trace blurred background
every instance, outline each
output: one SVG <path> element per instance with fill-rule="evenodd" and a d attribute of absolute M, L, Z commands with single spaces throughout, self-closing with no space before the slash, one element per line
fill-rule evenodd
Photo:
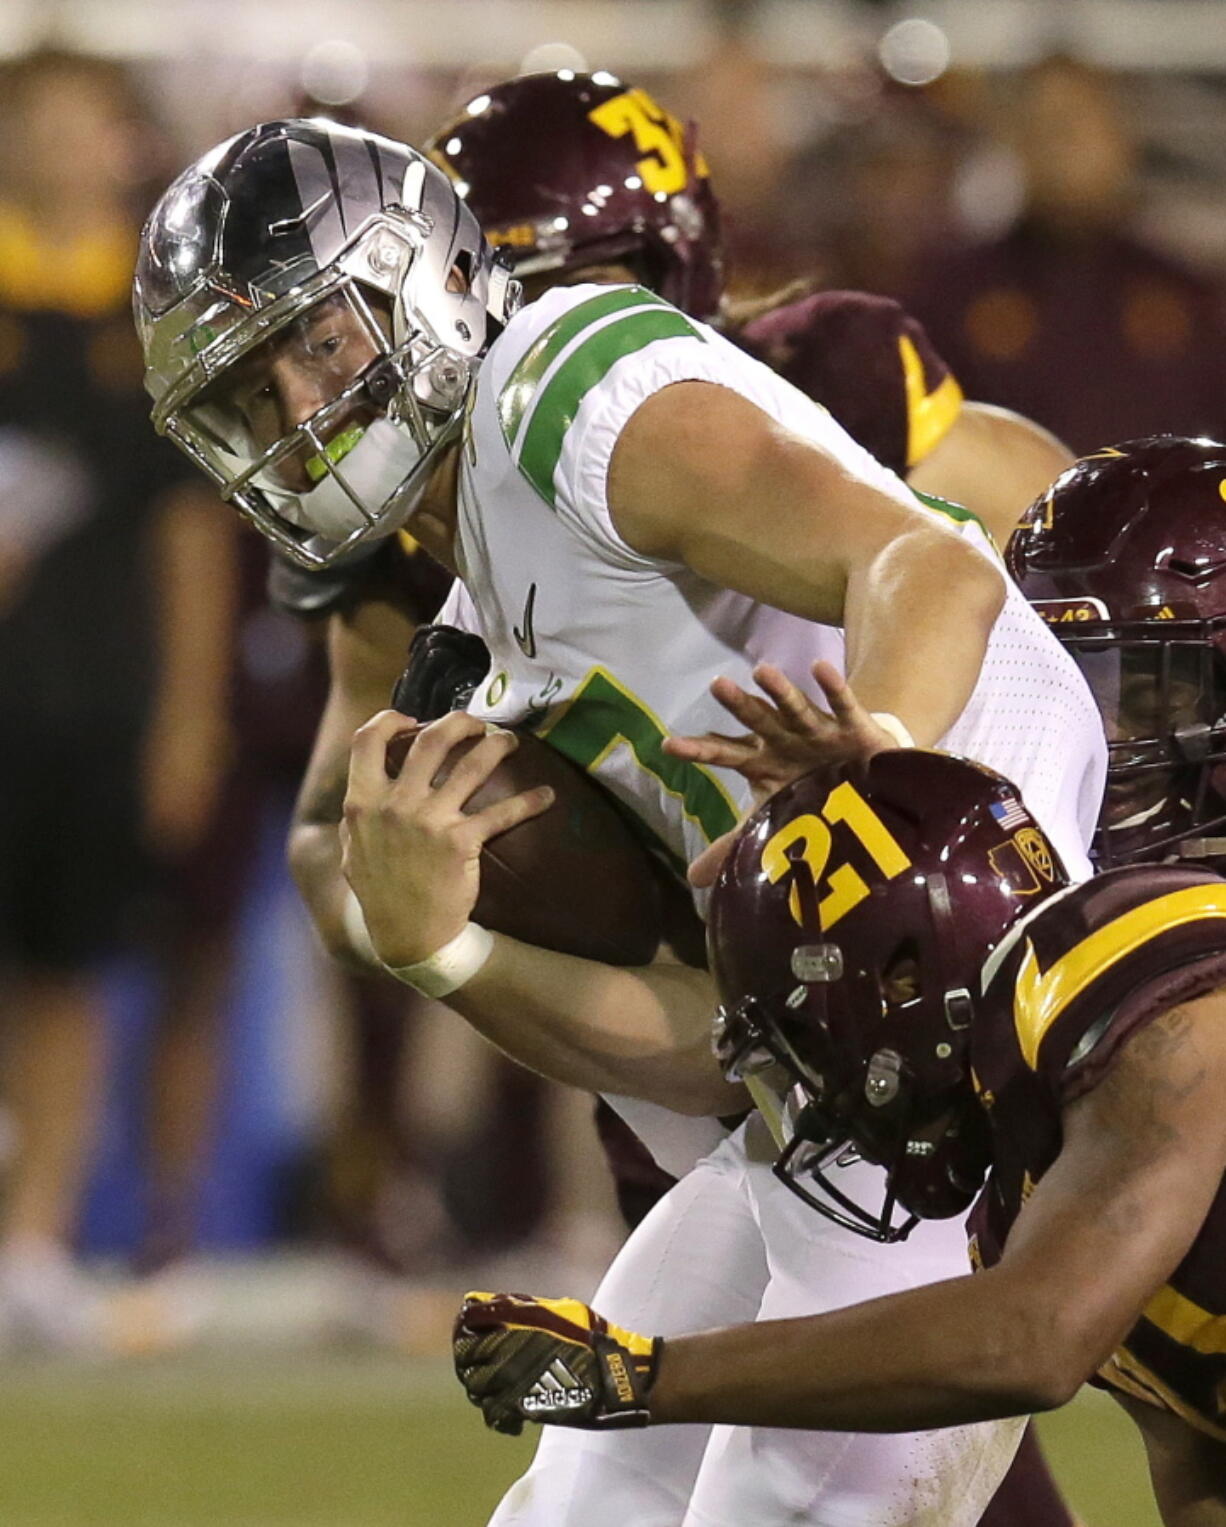
<path fill-rule="evenodd" d="M 471 1285 L 588 1294 L 623 1234 L 585 1098 L 565 1095 L 491 1057 L 439 1008 L 326 968 L 282 867 L 287 817 L 326 686 L 320 631 L 268 608 L 264 552 L 148 427 L 126 301 L 140 217 L 177 169 L 220 138 L 265 117 L 321 112 L 420 142 L 491 84 L 521 71 L 613 70 L 695 122 L 724 211 L 732 295 L 751 300 L 798 280 L 899 296 L 924 323 L 968 395 L 1023 411 L 1080 450 L 1154 431 L 1226 434 L 1226 0 L 712 0 L 0 0 L 0 981 L 5 1019 L 0 1093 L 0 1516 L 6 1524 L 478 1524 L 526 1458 L 525 1445 L 487 1436 L 446 1375 L 446 1332 L 458 1296 Z M 1047 1425 L 1052 1449 L 1089 1527 L 1155 1523 L 1128 1427 L 1093 1395 Z"/>

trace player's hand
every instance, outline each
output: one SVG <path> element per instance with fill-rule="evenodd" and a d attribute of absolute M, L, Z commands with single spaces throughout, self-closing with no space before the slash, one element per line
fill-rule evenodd
<path fill-rule="evenodd" d="M 818 661 L 811 671 L 830 709 L 824 711 L 772 664 L 759 664 L 752 674 L 767 698 L 747 692 L 727 677 L 716 679 L 710 688 L 713 695 L 749 731 L 737 737 L 710 733 L 700 737 L 669 737 L 663 744 L 666 752 L 689 761 L 735 770 L 749 782 L 757 806 L 781 788 L 821 765 L 833 766 L 866 758 L 898 744 L 858 701 L 844 677 L 828 662 Z M 733 831 L 714 841 L 689 867 L 689 880 L 698 887 L 711 886 L 735 836 Z"/>
<path fill-rule="evenodd" d="M 453 1346 L 456 1372 L 472 1403 L 481 1408 L 488 1426 L 503 1433 L 518 1435 L 525 1421 L 601 1430 L 649 1424 L 648 1397 L 663 1346 L 662 1339 L 642 1337 L 611 1324 L 582 1302 L 508 1294 L 468 1293 L 454 1327 Z"/>
<path fill-rule="evenodd" d="M 427 958 L 457 935 L 468 921 L 480 891 L 480 851 L 488 840 L 548 808 L 554 797 L 549 786 L 524 791 L 466 815 L 463 807 L 518 743 L 513 733 L 495 728 L 461 711 L 421 728 L 400 713 L 387 711 L 377 714 L 354 735 L 341 829 L 342 869 L 360 904 L 374 949 L 382 962 L 395 968 Z M 476 738 L 475 746 L 456 758 L 450 757 L 457 744 Z"/>

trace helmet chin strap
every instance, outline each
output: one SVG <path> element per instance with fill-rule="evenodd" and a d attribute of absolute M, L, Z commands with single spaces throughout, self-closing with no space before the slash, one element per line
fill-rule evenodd
<path fill-rule="evenodd" d="M 519 280 L 514 277 L 509 267 L 496 260 L 489 272 L 486 307 L 491 320 L 501 329 L 522 305 L 523 289 Z"/>

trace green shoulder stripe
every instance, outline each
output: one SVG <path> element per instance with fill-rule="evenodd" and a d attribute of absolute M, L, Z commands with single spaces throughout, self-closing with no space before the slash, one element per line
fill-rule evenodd
<path fill-rule="evenodd" d="M 518 456 L 519 468 L 549 504 L 555 503 L 554 472 L 562 452 L 565 437 L 586 395 L 602 381 L 616 362 L 658 340 L 669 338 L 703 338 L 694 325 L 677 311 L 666 305 L 657 310 L 640 310 L 610 322 L 580 344 L 557 369 L 541 393 L 527 422 Z"/>
<path fill-rule="evenodd" d="M 909 491 L 928 508 L 957 523 L 971 522 L 978 526 L 992 547 L 995 548 L 995 540 L 980 517 L 971 510 L 952 501 L 910 487 Z"/>
<path fill-rule="evenodd" d="M 499 394 L 497 406 L 502 434 L 507 445 L 512 446 L 524 415 L 531 403 L 542 377 L 567 345 L 586 327 L 612 314 L 650 304 L 664 307 L 663 301 L 644 288 L 634 287 L 629 289 L 621 288 L 589 298 L 546 327 L 521 357 Z"/>

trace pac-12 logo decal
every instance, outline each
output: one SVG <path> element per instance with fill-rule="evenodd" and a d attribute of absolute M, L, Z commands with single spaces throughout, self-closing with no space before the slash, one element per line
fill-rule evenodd
<path fill-rule="evenodd" d="M 838 863 L 827 873 L 835 843 L 830 824 L 844 823 L 883 876 L 889 881 L 911 866 L 912 862 L 877 814 L 851 784 L 845 780 L 830 793 L 821 809 L 821 816 L 805 812 L 782 827 L 768 840 L 761 854 L 761 866 L 772 884 L 791 874 L 798 860 L 807 865 L 815 887 L 821 888 L 824 880 L 826 891 L 816 906 L 822 932 L 828 930 L 869 895 L 869 886 L 849 862 Z M 799 926 L 806 926 L 798 887 L 793 883 L 789 895 L 789 911 Z"/>
<path fill-rule="evenodd" d="M 1030 896 L 1050 887 L 1056 880 L 1056 867 L 1054 854 L 1044 835 L 1036 827 L 1028 826 L 1017 831 L 1008 839 L 989 851 L 988 859 L 996 876 L 1007 883 L 1018 896 Z"/>

